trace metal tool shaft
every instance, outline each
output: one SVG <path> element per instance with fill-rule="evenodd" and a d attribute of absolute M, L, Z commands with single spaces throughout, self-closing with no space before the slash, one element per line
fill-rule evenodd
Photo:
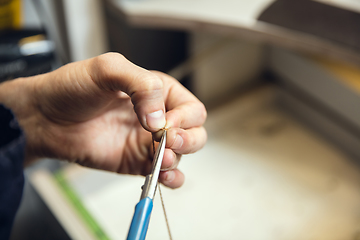
<path fill-rule="evenodd" d="M 157 185 L 162 162 L 164 154 L 166 141 L 166 130 L 165 130 L 162 136 L 158 147 L 155 153 L 153 163 L 153 167 L 151 173 L 152 174 L 147 175 L 143 187 L 143 189 L 140 200 L 145 198 L 148 197 L 151 199 L 155 198 L 154 197 Z"/>

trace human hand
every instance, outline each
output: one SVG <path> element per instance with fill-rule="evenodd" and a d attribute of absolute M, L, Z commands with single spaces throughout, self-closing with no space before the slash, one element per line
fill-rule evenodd
<path fill-rule="evenodd" d="M 27 161 L 41 157 L 50 157 L 68 160 L 89 167 L 122 173 L 147 175 L 150 171 L 152 155 L 152 133 L 156 133 L 164 127 L 168 129 L 166 147 L 162 167 L 165 171 L 160 173 L 160 181 L 167 186 L 174 188 L 181 186 L 184 181 L 184 175 L 176 168 L 182 154 L 192 153 L 202 148 L 206 141 L 206 131 L 202 126 L 206 118 L 206 111 L 204 105 L 192 94 L 173 78 L 163 73 L 148 71 L 133 64 L 119 54 L 109 53 L 91 59 L 66 65 L 52 72 L 28 78 L 22 78 L 0 84 L 0 101 L 13 110 L 27 137 Z"/>

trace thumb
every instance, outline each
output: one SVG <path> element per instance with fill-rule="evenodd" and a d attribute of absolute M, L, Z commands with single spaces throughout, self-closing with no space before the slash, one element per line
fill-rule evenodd
<path fill-rule="evenodd" d="M 107 53 L 94 58 L 89 61 L 88 71 L 93 81 L 97 84 L 100 89 L 108 91 L 122 91 L 129 95 L 134 106 L 134 109 L 141 124 L 145 129 L 151 132 L 155 132 L 164 127 L 166 123 L 165 116 L 165 109 L 163 95 L 163 81 L 157 76 L 149 71 L 137 66 L 129 61 L 123 56 L 117 53 Z"/>

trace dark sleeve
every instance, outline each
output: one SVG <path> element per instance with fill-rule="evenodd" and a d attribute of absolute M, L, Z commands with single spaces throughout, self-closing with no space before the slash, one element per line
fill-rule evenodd
<path fill-rule="evenodd" d="M 16 212 L 20 204 L 24 183 L 23 164 L 25 145 L 25 139 L 11 111 L 0 105 L 0 239 L 8 239 L 10 235 L 11 229 Z"/>

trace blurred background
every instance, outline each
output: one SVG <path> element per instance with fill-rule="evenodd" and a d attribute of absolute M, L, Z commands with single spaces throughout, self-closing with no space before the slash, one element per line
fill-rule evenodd
<path fill-rule="evenodd" d="M 356 0 L 160 0 L 0 0 L 0 82 L 48 72 L 70 62 L 87 59 L 109 51 L 119 52 L 136 64 L 148 69 L 163 71 L 173 76 L 205 103 L 209 113 L 206 125 L 210 141 L 199 153 L 183 157 L 180 167 L 188 178 L 180 190 L 163 190 L 174 239 L 360 239 L 360 77 L 360 2 Z M 86 169 L 49 159 L 45 159 L 25 169 L 26 179 L 23 200 L 15 221 L 11 239 L 124 239 L 139 196 L 143 178 L 117 175 Z M 147 239 L 168 239 L 160 205 L 155 208 Z"/>

